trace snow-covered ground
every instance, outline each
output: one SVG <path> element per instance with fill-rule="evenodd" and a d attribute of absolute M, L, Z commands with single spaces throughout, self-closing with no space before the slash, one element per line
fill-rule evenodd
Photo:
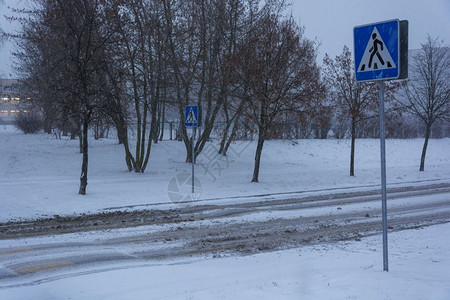
<path fill-rule="evenodd" d="M 390 234 L 390 272 L 382 272 L 382 246 L 381 237 L 370 237 L 358 242 L 348 242 L 331 245 L 327 244 L 241 257 L 211 258 L 201 257 L 156 261 L 142 261 L 133 266 L 116 264 L 110 264 L 101 268 L 79 270 L 72 274 L 66 273 L 30 286 L 22 286 L 0 289 L 0 299 L 34 300 L 39 299 L 53 300 L 74 299 L 84 300 L 91 299 L 119 300 L 130 299 L 285 299 L 362 299 L 367 300 L 400 299 L 417 300 L 422 299 L 445 300 L 450 299 L 450 239 L 450 223 L 421 229 L 398 232 Z"/>
<path fill-rule="evenodd" d="M 62 215 L 99 212 L 112 209 L 170 208 L 176 206 L 170 196 L 190 197 L 190 183 L 177 185 L 175 179 L 190 176 L 191 165 L 185 163 L 185 152 L 183 143 L 174 141 L 164 141 L 153 146 L 150 161 L 146 173 L 138 174 L 126 170 L 123 147 L 114 139 L 90 140 L 90 146 L 87 196 L 78 195 L 81 156 L 78 150 L 78 142 L 67 139 L 57 140 L 52 136 L 43 134 L 25 135 L 11 126 L 0 126 L 0 201 L 2 205 L 0 221 L 47 217 Z M 309 193 L 329 193 L 333 190 L 378 189 L 380 182 L 379 140 L 356 140 L 356 177 L 349 177 L 349 140 L 266 141 L 263 151 L 259 183 L 251 183 L 256 142 L 238 142 L 233 144 L 226 158 L 216 155 L 217 143 L 207 144 L 203 153 L 199 157 L 195 175 L 202 186 L 195 191 L 198 203 L 223 203 L 255 200 L 254 195 L 265 195 L 266 199 Z M 387 140 L 387 178 L 389 186 L 416 184 L 420 181 L 429 182 L 450 181 L 450 139 L 431 140 L 427 152 L 425 172 L 418 172 L 423 139 L 409 140 Z"/>
<path fill-rule="evenodd" d="M 271 299 L 450 299 L 450 231 L 450 223 L 420 229 L 396 232 L 389 234 L 389 273 L 382 271 L 382 243 L 380 235 L 357 241 L 318 245 L 247 256 L 231 256 L 219 258 L 201 256 L 156 260 L 140 260 L 133 263 L 84 266 L 73 270 L 57 271 L 53 275 L 31 280 L 32 285 L 10 286 L 5 281 L 0 289 L 0 299 Z M 25 135 L 8 126 L 0 126 L 0 133 L 0 204 L 0 221 L 4 221 L 115 210 L 177 207 L 169 195 L 189 195 L 190 183 L 174 187 L 174 178 L 182 178 L 185 173 L 189 174 L 191 166 L 185 163 L 184 144 L 174 141 L 165 141 L 154 146 L 147 172 L 143 174 L 126 172 L 122 147 L 113 139 L 91 140 L 88 195 L 77 195 L 81 160 L 77 141 L 59 140 L 45 134 Z M 300 140 L 296 141 L 267 141 L 263 149 L 260 183 L 250 183 L 253 167 L 255 143 L 239 142 L 233 145 L 228 159 L 215 155 L 217 143 L 208 144 L 196 167 L 196 174 L 202 188 L 197 190 L 199 203 L 224 203 L 282 198 L 289 196 L 320 194 L 371 189 L 380 189 L 379 140 L 358 140 L 356 147 L 356 177 L 348 177 L 349 159 L 349 142 L 345 140 Z M 387 170 L 389 186 L 408 186 L 450 181 L 450 139 L 431 140 L 428 149 L 425 172 L 417 172 L 423 140 L 387 140 Z M 0 243 L 1 248 L 51 243 L 58 239 L 72 239 L 83 234 L 71 234 L 57 237 L 5 240 Z M 84 238 L 103 238 L 104 232 L 91 232 Z M 258 216 L 262 221 L 267 215 Z"/>

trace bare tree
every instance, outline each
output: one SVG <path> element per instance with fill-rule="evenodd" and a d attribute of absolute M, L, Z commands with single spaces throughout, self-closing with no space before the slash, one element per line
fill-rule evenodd
<path fill-rule="evenodd" d="M 193 150 L 184 122 L 181 126 L 181 136 L 186 148 L 186 161 L 190 162 L 192 158 L 192 151 L 194 151 L 194 158 L 198 156 L 209 139 L 217 116 L 227 93 L 227 82 L 221 72 L 221 60 L 228 47 L 227 41 L 229 6 L 240 1 L 204 0 L 196 1 L 192 0 L 180 1 L 167 1 L 163 1 L 168 41 L 168 55 L 173 81 L 173 94 L 175 98 L 180 120 L 184 120 L 184 109 L 187 104 L 197 104 L 202 110 L 202 131 Z"/>
<path fill-rule="evenodd" d="M 202 54 L 198 21 L 201 14 L 199 5 L 193 1 L 181 1 L 165 0 L 163 1 L 168 43 L 168 47 L 169 63 L 172 70 L 175 100 L 180 120 L 184 120 L 184 110 L 186 105 L 193 104 L 193 89 L 198 87 L 195 83 L 195 77 L 200 66 L 200 61 Z M 193 151 L 186 127 L 185 127 L 183 121 L 180 126 L 181 132 L 181 136 L 186 148 L 186 161 L 190 163 Z"/>
<path fill-rule="evenodd" d="M 284 20 L 272 11 L 260 20 L 254 31 L 251 38 L 244 40 L 238 48 L 234 62 L 234 66 L 243 86 L 248 87 L 248 95 L 245 99 L 245 108 L 244 112 L 256 125 L 258 129 L 258 138 L 252 182 L 258 182 L 262 149 L 267 136 L 268 129 L 282 112 L 291 111 L 302 111 L 308 102 L 315 98 L 323 90 L 319 81 L 320 73 L 315 60 L 316 56 L 316 50 L 313 42 L 303 37 L 303 31 L 290 17 Z"/>
<path fill-rule="evenodd" d="M 5 39 L 5 35 L 4 35 L 3 30 L 0 25 L 0 50 L 2 49 L 4 40 Z M 0 7 L 4 5 L 4 0 L 0 0 Z"/>
<path fill-rule="evenodd" d="M 199 20 L 201 57 L 197 77 L 199 84 L 199 88 L 197 92 L 198 105 L 202 107 L 202 115 L 203 130 L 195 147 L 195 157 L 199 155 L 210 137 L 217 116 L 221 108 L 229 96 L 229 82 L 227 76 L 227 68 L 223 66 L 223 57 L 230 54 L 234 51 L 236 23 L 236 19 L 241 17 L 243 11 L 240 11 L 241 1 L 231 0 L 226 1 L 220 0 L 214 0 L 212 1 L 202 1 L 200 6 L 201 16 Z"/>
<path fill-rule="evenodd" d="M 410 79 L 405 89 L 406 99 L 405 107 L 408 111 L 417 116 L 425 123 L 425 139 L 422 151 L 420 165 L 420 171 L 424 171 L 426 153 L 432 127 L 436 120 L 443 119 L 450 120 L 450 48 L 437 38 L 434 39 L 428 36 L 419 53 L 413 57 Z"/>
<path fill-rule="evenodd" d="M 115 44 L 110 47 L 106 55 L 114 57 L 110 62 L 108 70 L 109 83 L 114 84 L 116 109 L 113 119 L 118 131 L 119 138 L 125 149 L 125 159 L 129 171 L 144 172 L 148 164 L 153 142 L 159 130 L 159 114 L 167 78 L 166 74 L 171 73 L 167 70 L 166 53 L 167 36 L 162 3 L 158 1 L 149 1 L 141 0 L 133 1 L 116 0 L 107 2 L 107 13 L 109 20 L 109 26 L 115 30 Z M 136 130 L 136 139 L 134 156 L 129 145 L 127 130 L 127 120 L 132 120 Z M 150 130 L 147 129 L 150 122 Z"/>
<path fill-rule="evenodd" d="M 222 114 L 225 119 L 225 125 L 222 131 L 222 137 L 220 145 L 219 154 L 226 156 L 229 148 L 236 136 L 244 117 L 243 111 L 245 106 L 246 99 L 248 98 L 248 88 L 245 81 L 240 80 L 239 75 L 233 70 L 235 69 L 233 61 L 236 57 L 238 43 L 246 39 L 251 38 L 257 24 L 256 20 L 260 18 L 266 8 L 259 8 L 259 1 L 254 1 L 250 0 L 246 2 L 238 0 L 231 0 L 228 7 L 228 18 L 226 19 L 227 27 L 226 39 L 228 42 L 221 61 L 221 65 L 220 79 L 224 87 L 223 99 L 222 103 L 223 107 Z"/>
<path fill-rule="evenodd" d="M 17 37 L 20 50 L 16 54 L 18 61 L 18 68 L 24 76 L 24 81 L 30 82 L 30 88 L 37 88 L 40 100 L 53 96 L 50 101 L 61 111 L 69 111 L 80 127 L 80 145 L 83 155 L 81 170 L 79 194 L 85 195 L 87 185 L 88 163 L 88 128 L 92 117 L 98 108 L 99 92 L 102 88 L 101 78 L 105 65 L 102 55 L 104 46 L 111 34 L 104 30 L 104 17 L 102 13 L 102 0 L 60 0 L 50 1 L 42 0 L 34 2 L 35 6 L 28 11 L 30 18 L 22 19 L 23 25 L 22 34 Z M 25 71 L 31 71 L 28 75 Z"/>
<path fill-rule="evenodd" d="M 104 20 L 100 12 L 101 8 L 101 0 L 95 0 L 83 1 L 81 0 L 57 0 L 54 8 L 55 17 L 53 25 L 58 33 L 55 43 L 62 43 L 61 49 L 64 50 L 62 63 L 58 67 L 64 75 L 65 87 L 71 97 L 70 98 L 78 109 L 79 116 L 82 126 L 81 138 L 82 136 L 83 155 L 79 194 L 86 195 L 88 165 L 88 128 L 92 117 L 96 110 L 99 90 L 101 82 L 98 79 L 100 73 L 104 67 L 104 61 L 101 56 L 103 47 L 109 36 L 103 35 L 102 28 Z"/>
<path fill-rule="evenodd" d="M 372 83 L 360 83 L 356 82 L 351 53 L 348 47 L 344 46 L 342 54 L 338 55 L 333 61 L 327 54 L 324 59 L 324 69 L 323 73 L 330 92 L 330 99 L 336 106 L 336 111 L 340 112 L 348 118 L 350 118 L 351 155 L 350 156 L 350 177 L 355 175 L 354 165 L 355 159 L 355 142 L 357 135 L 357 126 L 365 117 L 369 108 L 374 107 L 377 102 L 376 86 Z"/>

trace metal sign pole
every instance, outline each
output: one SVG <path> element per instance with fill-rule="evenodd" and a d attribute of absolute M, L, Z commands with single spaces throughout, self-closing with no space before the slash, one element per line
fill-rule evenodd
<path fill-rule="evenodd" d="M 384 111 L 384 91 L 385 87 L 384 80 L 397 79 L 404 79 L 408 78 L 408 20 L 403 20 L 393 19 L 354 27 L 353 31 L 354 37 L 355 73 L 356 82 L 371 81 L 379 80 L 380 122 L 381 171 L 382 213 L 383 241 L 383 255 L 384 271 L 388 271 L 388 253 L 387 222 L 386 178 L 385 128 Z"/>
<path fill-rule="evenodd" d="M 198 106 L 185 106 L 185 127 L 191 127 L 192 129 L 191 144 L 191 154 L 192 166 L 192 193 L 193 195 L 195 191 L 194 184 L 194 175 L 195 153 L 195 142 L 194 144 L 195 136 L 195 129 L 200 126 L 200 117 L 199 110 Z"/>
<path fill-rule="evenodd" d="M 194 142 L 195 132 L 195 128 L 193 125 L 192 130 L 192 193 L 193 195 L 195 191 L 194 188 L 194 165 L 195 155 Z"/>
<path fill-rule="evenodd" d="M 380 90 L 379 94 L 380 110 L 380 135 L 381 157 L 381 182 L 382 204 L 382 216 L 383 238 L 383 270 L 389 272 L 388 263 L 388 249 L 387 226 L 387 210 L 386 187 L 386 163 L 385 140 L 385 131 L 384 108 L 384 91 L 385 85 L 382 79 L 379 83 Z"/>

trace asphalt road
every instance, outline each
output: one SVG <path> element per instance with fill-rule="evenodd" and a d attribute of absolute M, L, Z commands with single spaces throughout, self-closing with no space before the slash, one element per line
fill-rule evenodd
<path fill-rule="evenodd" d="M 226 205 L 199 205 L 171 210 L 151 210 L 127 212 L 113 212 L 101 214 L 46 219 L 0 224 L 1 245 L 10 245 L 0 247 L 0 288 L 33 284 L 65 277 L 144 264 L 154 264 L 165 259 L 202 258 L 252 254 L 260 252 L 294 248 L 308 245 L 360 239 L 372 235 L 381 235 L 381 202 L 378 190 L 305 197 L 296 199 L 275 200 Z M 388 191 L 388 222 L 390 232 L 450 222 L 450 183 L 393 188 Z"/>

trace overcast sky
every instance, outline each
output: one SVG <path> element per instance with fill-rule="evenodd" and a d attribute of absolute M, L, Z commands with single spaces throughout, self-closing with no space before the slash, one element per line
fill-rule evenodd
<path fill-rule="evenodd" d="M 353 52 L 353 27 L 386 20 L 396 19 L 409 21 L 409 49 L 418 49 L 426 39 L 427 35 L 445 40 L 446 44 L 450 44 L 450 0 L 294 0 L 292 8 L 293 14 L 296 19 L 305 29 L 305 35 L 311 39 L 317 38 L 321 45 L 319 49 L 319 57 L 320 63 L 326 52 L 333 57 L 342 53 L 343 46 L 347 45 Z"/>
<path fill-rule="evenodd" d="M 353 27 L 360 25 L 393 19 L 409 20 L 409 49 L 420 49 L 420 44 L 424 42 L 428 34 L 433 37 L 439 37 L 449 44 L 450 40 L 450 0 L 293 0 L 292 11 L 293 15 L 300 25 L 305 27 L 305 35 L 311 39 L 316 39 L 320 44 L 318 59 L 320 64 L 326 52 L 333 57 L 341 53 L 344 44 L 353 49 Z M 10 43 L 5 42 L 0 52 L 0 77 L 8 77 L 11 72 L 11 53 L 12 48 Z M 15 30 L 13 26 L 5 20 L 4 15 L 11 15 L 6 6 L 15 6 L 23 4 L 26 0 L 3 0 L 4 4 L 0 4 L 0 25 L 3 30 L 8 31 Z"/>

